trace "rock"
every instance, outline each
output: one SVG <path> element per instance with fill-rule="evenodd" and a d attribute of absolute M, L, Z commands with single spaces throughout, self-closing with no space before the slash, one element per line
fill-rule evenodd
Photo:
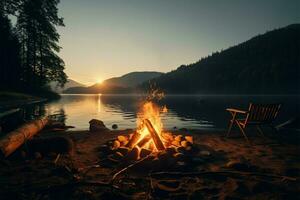
<path fill-rule="evenodd" d="M 184 154 L 182 153 L 176 153 L 172 156 L 178 161 L 180 161 L 184 160 Z"/>
<path fill-rule="evenodd" d="M 108 158 L 107 156 L 108 160 L 109 160 L 113 162 L 118 163 L 119 161 L 119 160 L 115 158 L 115 154 L 110 154 L 109 156 L 108 154 Z"/>
<path fill-rule="evenodd" d="M 34 155 L 35 159 L 42 159 L 42 154 L 39 152 L 35 152 Z"/>
<path fill-rule="evenodd" d="M 192 151 L 193 149 L 193 147 L 192 146 L 188 146 L 184 149 L 187 151 Z"/>
<path fill-rule="evenodd" d="M 181 141 L 181 146 L 186 148 L 187 147 L 193 145 L 191 143 L 185 140 Z"/>
<path fill-rule="evenodd" d="M 119 148 L 121 144 L 120 145 L 120 141 L 116 140 L 112 143 L 112 148 L 111 146 L 112 150 L 115 150 Z"/>
<path fill-rule="evenodd" d="M 185 148 L 183 147 L 179 147 L 175 149 L 177 150 L 176 151 L 179 153 L 185 153 Z"/>
<path fill-rule="evenodd" d="M 172 155 L 176 153 L 176 148 L 174 147 L 168 147 L 168 149 L 167 147 L 165 151 L 170 155 Z"/>
<path fill-rule="evenodd" d="M 175 140 L 176 141 L 181 142 L 183 140 L 183 136 L 182 135 L 178 135 L 174 138 Z"/>
<path fill-rule="evenodd" d="M 149 155 L 150 153 L 151 155 L 151 151 L 147 149 L 143 149 L 145 148 L 141 149 L 140 156 L 142 158 L 143 158 Z"/>
<path fill-rule="evenodd" d="M 181 146 L 180 145 L 180 141 L 174 140 L 174 142 L 173 140 L 171 144 L 177 147 Z"/>
<path fill-rule="evenodd" d="M 117 124 L 113 124 L 112 127 L 112 129 L 118 129 L 118 125 Z"/>
<path fill-rule="evenodd" d="M 185 140 L 191 143 L 192 145 L 193 143 L 193 137 L 191 136 L 185 136 Z"/>
<path fill-rule="evenodd" d="M 212 154 L 210 152 L 206 150 L 203 150 L 198 153 L 202 156 L 209 156 Z"/>
<path fill-rule="evenodd" d="M 118 160 L 120 160 L 124 158 L 124 155 L 123 154 L 119 152 L 116 152 L 114 153 L 112 158 Z"/>
<path fill-rule="evenodd" d="M 99 146 L 98 150 L 101 152 L 106 153 L 108 153 L 110 150 L 108 146 L 109 145 L 104 144 L 100 146 Z M 76 152 L 80 154 L 82 152 Z"/>
<path fill-rule="evenodd" d="M 118 141 L 122 143 L 129 141 L 126 139 L 128 138 L 122 135 L 121 135 L 117 137 Z"/>
<path fill-rule="evenodd" d="M 226 163 L 226 165 L 227 168 L 232 168 L 239 171 L 248 171 L 249 169 L 249 168 L 248 164 L 244 163 L 240 161 L 233 160 Z"/>
<path fill-rule="evenodd" d="M 162 136 L 165 140 L 172 141 L 174 140 L 174 138 L 172 134 L 170 133 L 163 133 Z"/>
<path fill-rule="evenodd" d="M 138 160 L 140 151 L 138 147 L 135 147 L 127 154 L 126 159 L 131 160 Z"/>
<path fill-rule="evenodd" d="M 91 132 L 100 131 L 105 131 L 110 130 L 104 125 L 103 121 L 95 119 L 93 119 L 89 121 L 90 126 L 90 130 Z"/>
<path fill-rule="evenodd" d="M 117 152 L 120 152 L 122 155 L 126 156 L 124 155 L 128 155 L 126 154 L 131 150 L 127 147 L 121 147 L 117 149 Z"/>

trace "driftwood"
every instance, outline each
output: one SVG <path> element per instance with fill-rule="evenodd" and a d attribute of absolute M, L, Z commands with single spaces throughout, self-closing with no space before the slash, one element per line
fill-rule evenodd
<path fill-rule="evenodd" d="M 111 178 L 111 183 L 113 183 L 113 182 L 117 177 L 118 176 L 129 169 L 144 161 L 149 158 L 152 154 L 151 154 L 147 156 L 137 161 L 136 161 L 133 163 L 122 169 L 113 175 L 112 180 Z"/>
<path fill-rule="evenodd" d="M 24 143 L 28 140 L 30 139 L 41 130 L 45 127 L 44 126 L 48 123 L 48 118 L 44 118 L 36 120 L 29 122 L 23 125 L 17 129 L 11 132 L 4 136 L 0 139 L 0 156 L 3 157 L 7 157 L 11 154 L 17 149 Z"/>

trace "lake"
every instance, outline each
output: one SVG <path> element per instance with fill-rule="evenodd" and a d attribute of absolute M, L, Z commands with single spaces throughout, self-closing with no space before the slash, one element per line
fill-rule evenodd
<path fill-rule="evenodd" d="M 225 109 L 229 107 L 234 107 L 244 109 L 248 108 L 249 102 L 262 103 L 283 103 L 283 106 L 278 117 L 277 123 L 281 123 L 295 117 L 299 117 L 300 100 L 300 96 L 263 96 L 213 95 L 170 95 L 157 103 L 161 106 L 165 106 L 169 109 L 167 113 L 161 113 L 161 117 L 165 129 L 181 128 L 196 129 L 226 129 L 230 115 Z M 113 124 L 117 124 L 120 129 L 135 128 L 137 117 L 141 115 L 140 108 L 142 103 L 146 97 L 139 95 L 103 95 L 99 94 L 93 95 L 87 95 L 79 94 L 77 95 L 62 95 L 61 99 L 43 104 L 27 107 L 25 110 L 25 118 L 33 118 L 42 115 L 56 115 L 68 125 L 76 126 L 73 130 L 83 130 L 89 128 L 89 121 L 94 118 L 102 120 L 109 129 Z"/>

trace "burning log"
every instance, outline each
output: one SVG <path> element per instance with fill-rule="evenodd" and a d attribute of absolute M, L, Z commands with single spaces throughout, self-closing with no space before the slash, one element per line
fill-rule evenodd
<path fill-rule="evenodd" d="M 126 146 L 130 148 L 130 149 L 133 148 L 136 143 L 137 143 L 141 136 L 142 135 L 137 132 L 135 132 L 132 136 L 130 140 L 129 141 Z"/>
<path fill-rule="evenodd" d="M 142 140 L 139 141 L 137 145 L 141 148 L 143 148 L 151 139 L 151 137 L 149 136 L 144 137 Z"/>
<path fill-rule="evenodd" d="M 140 152 L 140 150 L 137 146 L 133 148 L 132 149 L 126 156 L 126 159 L 129 160 L 138 160 Z"/>
<path fill-rule="evenodd" d="M 115 150 L 119 148 L 121 145 L 120 141 L 116 140 L 112 143 L 111 150 Z"/>
<path fill-rule="evenodd" d="M 143 158 L 151 154 L 151 151 L 147 149 L 143 149 L 145 148 L 141 149 L 140 153 L 140 157 Z"/>
<path fill-rule="evenodd" d="M 151 123 L 150 120 L 146 119 L 144 119 L 143 122 L 145 124 L 148 129 L 148 131 L 149 131 L 155 145 L 158 151 L 159 150 L 163 150 L 165 149 L 164 145 L 155 129 L 154 128 Z"/>
<path fill-rule="evenodd" d="M 12 153 L 24 143 L 29 139 L 30 139 L 35 135 L 41 130 L 45 127 L 44 126 L 49 122 L 48 118 L 42 118 L 44 119 L 35 120 L 31 122 L 27 123 L 23 125 L 19 128 L 9 133 L 3 137 L 0 141 L 0 155 L 6 157 L 10 155 Z"/>

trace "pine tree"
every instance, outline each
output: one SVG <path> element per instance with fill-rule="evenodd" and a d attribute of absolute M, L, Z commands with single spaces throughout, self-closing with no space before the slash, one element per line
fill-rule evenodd
<path fill-rule="evenodd" d="M 46 87 L 50 81 L 56 81 L 63 85 L 66 81 L 67 78 L 64 72 L 64 62 L 57 54 L 61 49 L 58 44 L 59 38 L 56 28 L 58 26 L 64 26 L 63 19 L 58 16 L 58 11 L 57 6 L 60 0 L 23 0 L 20 6 L 17 23 L 17 27 L 19 34 L 20 41 L 22 45 L 22 61 L 24 68 L 24 80 L 31 88 L 36 89 Z"/>
<path fill-rule="evenodd" d="M 18 39 L 14 29 L 8 16 L 15 13 L 17 6 L 18 0 L 12 2 L 12 0 L 4 0 L 0 2 L 0 88 L 5 89 L 16 88 L 20 86 L 20 82 L 21 66 L 19 57 L 20 47 Z"/>

